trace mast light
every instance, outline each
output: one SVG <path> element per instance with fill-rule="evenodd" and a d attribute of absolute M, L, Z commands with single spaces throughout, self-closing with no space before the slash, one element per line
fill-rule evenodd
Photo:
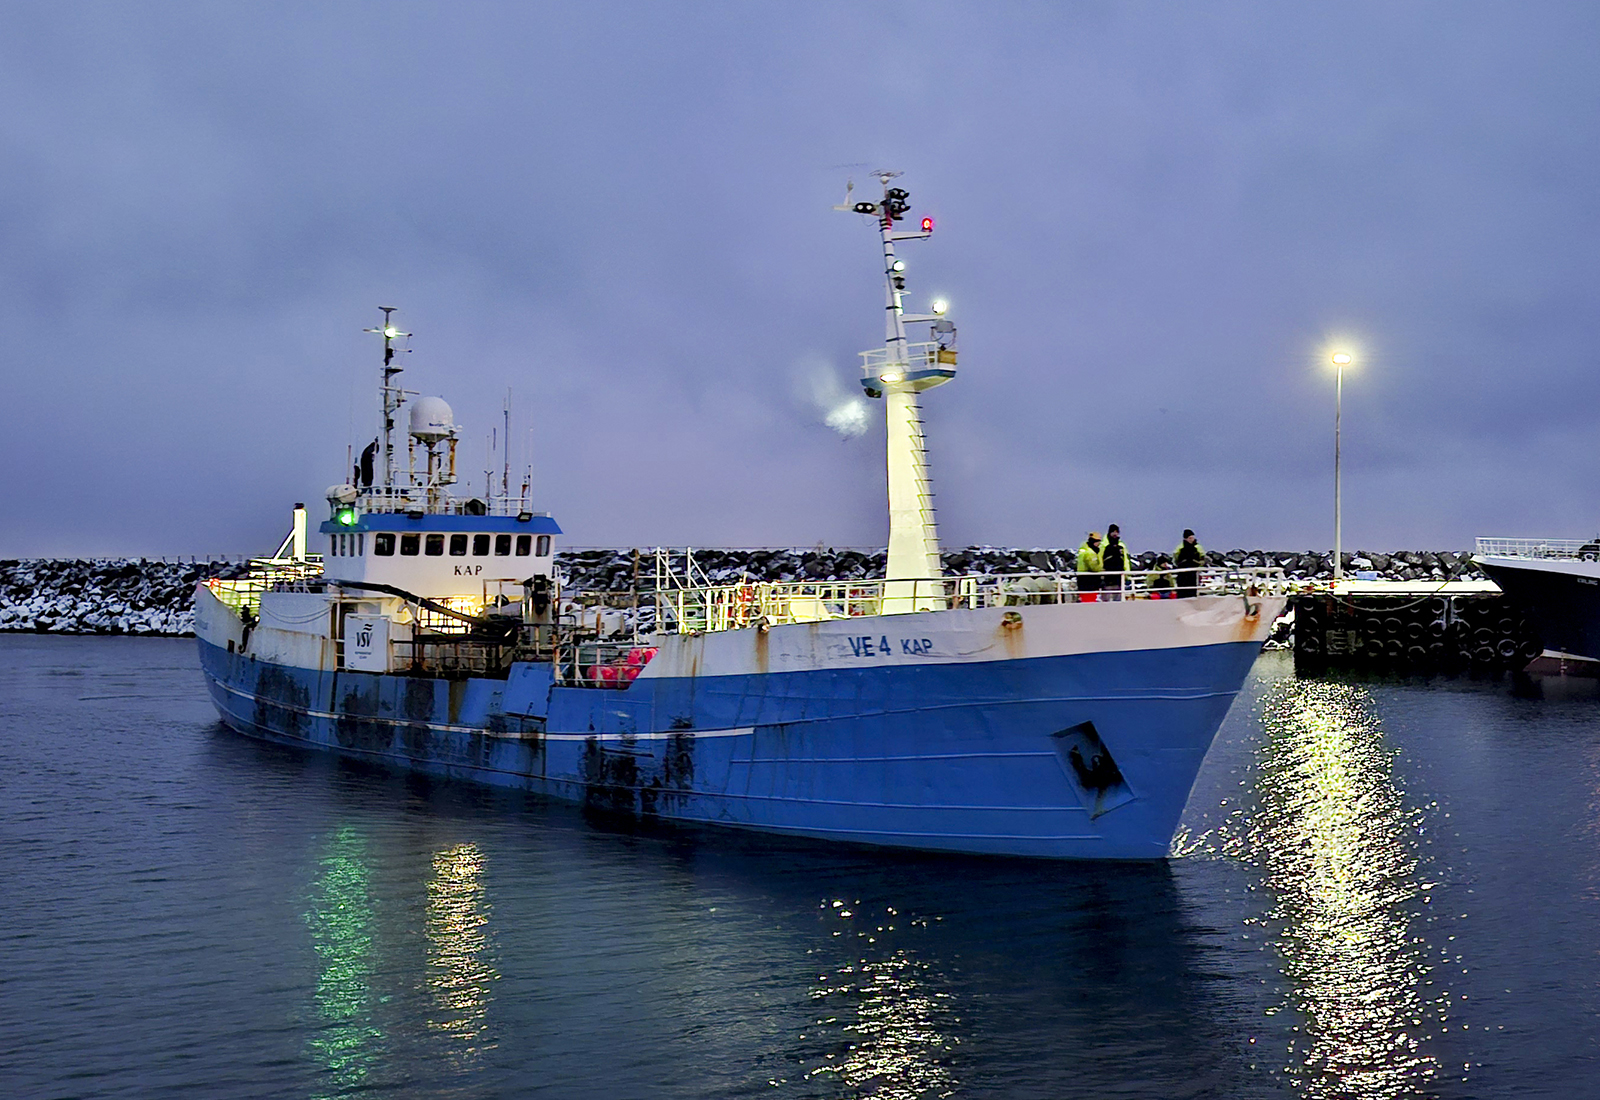
<path fill-rule="evenodd" d="M 923 233 L 931 233 L 934 228 L 934 219 L 931 217 L 924 217 L 921 222 L 921 229 Z"/>
<path fill-rule="evenodd" d="M 931 310 L 933 314 L 943 316 L 948 310 L 948 302 L 943 298 L 932 301 Z"/>

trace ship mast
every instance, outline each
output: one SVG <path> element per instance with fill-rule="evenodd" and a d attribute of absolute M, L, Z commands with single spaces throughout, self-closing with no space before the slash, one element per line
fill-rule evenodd
<path fill-rule="evenodd" d="M 382 335 L 384 339 L 384 357 L 380 376 L 379 475 L 379 489 L 384 498 L 393 495 L 395 476 L 393 439 L 394 414 L 405 401 L 406 391 L 394 384 L 394 377 L 404 369 L 395 364 L 396 349 L 393 341 L 412 335 L 399 331 L 392 323 L 391 315 L 397 307 L 379 307 L 385 317 L 382 327 L 365 329 L 366 332 Z"/>
<path fill-rule="evenodd" d="M 923 218 L 918 232 L 897 232 L 895 225 L 910 210 L 907 191 L 889 185 L 899 172 L 877 172 L 884 190 L 881 202 L 849 202 L 849 186 L 845 203 L 834 208 L 875 217 L 882 241 L 886 296 L 886 335 L 884 347 L 864 352 L 862 385 L 868 397 L 886 400 L 889 533 L 883 613 L 944 609 L 947 604 L 937 582 L 942 573 L 936 515 L 923 421 L 918 395 L 955 377 L 955 326 L 943 318 L 943 303 L 936 302 L 930 315 L 906 314 L 903 302 L 906 287 L 905 264 L 895 254 L 895 242 L 927 239 L 933 232 L 933 218 Z M 933 341 L 909 343 L 904 326 L 911 323 L 931 323 Z"/>

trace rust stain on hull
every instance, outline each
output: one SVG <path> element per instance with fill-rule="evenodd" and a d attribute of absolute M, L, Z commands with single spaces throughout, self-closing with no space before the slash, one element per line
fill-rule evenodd
<path fill-rule="evenodd" d="M 998 639 L 1003 646 L 1007 659 L 1019 659 L 1025 656 L 1026 650 L 1023 618 L 1020 612 L 1010 611 L 1004 613 L 996 632 Z"/>

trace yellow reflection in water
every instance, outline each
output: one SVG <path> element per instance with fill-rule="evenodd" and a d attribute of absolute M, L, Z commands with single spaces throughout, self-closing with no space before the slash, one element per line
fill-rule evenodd
<path fill-rule="evenodd" d="M 426 933 L 428 944 L 428 984 L 435 1007 L 428 1026 L 464 1044 L 462 1054 L 472 1057 L 493 1044 L 484 1042 L 487 1030 L 486 1011 L 492 996 L 492 983 L 500 977 L 492 965 L 488 930 L 489 910 L 482 881 L 484 866 L 483 854 L 476 844 L 464 843 L 434 854 L 433 874 L 427 885 Z"/>
<path fill-rule="evenodd" d="M 328 1070 L 327 1084 L 332 1095 L 360 1087 L 378 1063 L 378 1046 L 384 1035 L 373 1023 L 373 908 L 370 897 L 365 839 L 354 829 L 347 826 L 335 832 L 319 862 L 320 871 L 305 918 L 320 965 L 314 992 L 314 1006 L 320 1025 L 308 1044 L 313 1057 Z"/>
<path fill-rule="evenodd" d="M 854 1093 L 895 1100 L 954 1096 L 957 1083 L 946 1063 L 958 1040 L 946 1035 L 940 1022 L 950 1020 L 952 993 L 934 988 L 936 978 L 928 964 L 903 949 L 895 949 L 843 965 L 830 974 L 821 974 L 809 995 L 825 1014 L 814 1023 L 822 1038 L 837 1036 L 835 1047 L 805 1074 L 808 1079 L 831 1074 Z M 830 917 L 843 923 L 834 936 L 851 936 L 870 946 L 901 919 L 891 910 L 879 921 L 872 921 L 855 906 L 839 901 L 823 904 Z"/>
<path fill-rule="evenodd" d="M 1304 1021 L 1291 1045 L 1290 1074 L 1307 1096 L 1385 1098 L 1413 1095 L 1440 1067 L 1423 1046 L 1444 1018 L 1442 990 L 1428 998 L 1428 969 L 1409 927 L 1412 904 L 1421 892 L 1414 849 L 1417 814 L 1407 809 L 1392 777 L 1393 751 L 1384 746 L 1381 730 L 1370 714 L 1367 691 L 1351 685 L 1284 680 L 1267 696 L 1263 719 L 1269 740 L 1264 748 L 1249 845 L 1277 899 L 1268 921 L 1277 928 L 1291 1005 Z"/>

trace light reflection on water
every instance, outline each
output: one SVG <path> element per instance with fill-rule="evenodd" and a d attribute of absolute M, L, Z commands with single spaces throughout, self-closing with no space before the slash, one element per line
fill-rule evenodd
<path fill-rule="evenodd" d="M 305 917 L 319 965 L 313 996 L 317 1024 L 307 1043 L 313 1059 L 327 1071 L 325 1095 L 337 1095 L 362 1086 L 377 1064 L 383 1034 L 373 1020 L 374 917 L 365 837 L 348 825 L 332 833 L 319 860 L 319 872 Z"/>
<path fill-rule="evenodd" d="M 1428 1047 L 1449 1015 L 1449 993 L 1434 985 L 1422 943 L 1411 931 L 1430 886 L 1418 880 L 1417 810 L 1409 809 L 1393 778 L 1394 750 L 1387 746 L 1366 689 L 1346 684 L 1283 680 L 1267 692 L 1261 715 L 1267 739 L 1259 751 L 1255 806 L 1243 842 L 1276 899 L 1264 919 L 1282 959 L 1289 1005 L 1303 1021 L 1290 1043 L 1289 1076 L 1308 1097 L 1387 1098 L 1420 1094 L 1441 1067 Z"/>
<path fill-rule="evenodd" d="M 868 1094 L 893 1100 L 955 1096 L 957 1082 L 947 1064 L 959 1040 L 947 1032 L 954 1020 L 953 995 L 928 963 L 906 949 L 885 947 L 880 940 L 906 921 L 891 906 L 877 919 L 862 911 L 860 903 L 837 899 L 821 904 L 840 925 L 831 936 L 854 938 L 862 956 L 819 975 L 809 994 L 819 1014 L 813 1025 L 813 1037 L 828 1048 L 805 1074 L 805 1079 L 833 1078 L 852 1095 Z"/>
<path fill-rule="evenodd" d="M 8 915 L 0 931 L 0 1029 L 6 1096 L 525 1096 L 832 1100 L 873 1095 L 1226 1097 L 1583 1096 L 1593 1092 L 1600 933 L 1600 690 L 1530 699 L 1496 683 L 1324 685 L 1284 682 L 1288 663 L 1267 655 L 1224 727 L 1185 818 L 1197 829 L 1221 823 L 1232 835 L 1204 836 L 1171 866 L 1041 864 L 931 859 L 776 842 L 756 835 L 602 826 L 575 809 L 414 779 L 261 745 L 222 730 L 195 681 L 192 647 L 155 640 L 0 637 L 0 855 Z"/>
<path fill-rule="evenodd" d="M 427 939 L 427 982 L 435 1005 L 427 1026 L 461 1043 L 460 1054 L 469 1061 L 494 1044 L 487 1040 L 487 1008 L 492 998 L 492 984 L 500 977 L 493 965 L 489 932 L 489 907 L 483 883 L 484 856 L 478 844 L 468 842 L 437 852 L 433 858 L 433 875 L 427 884 L 425 927 Z"/>

